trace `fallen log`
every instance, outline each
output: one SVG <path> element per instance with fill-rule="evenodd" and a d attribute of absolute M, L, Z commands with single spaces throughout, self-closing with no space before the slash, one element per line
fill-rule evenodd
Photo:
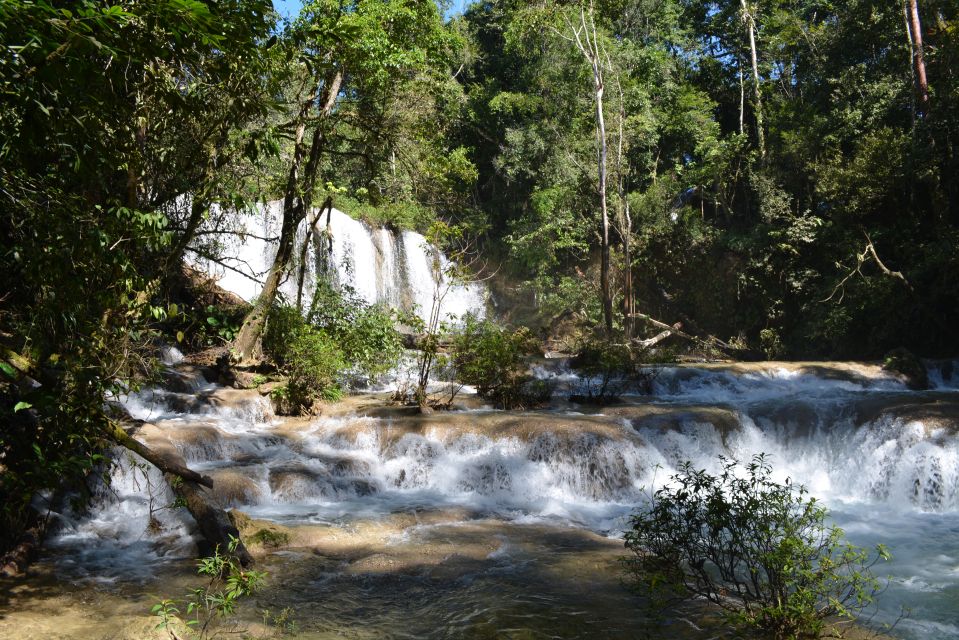
<path fill-rule="evenodd" d="M 210 477 L 202 475 L 177 462 L 157 453 L 131 436 L 117 423 L 113 421 L 109 421 L 106 427 L 107 434 L 114 442 L 135 453 L 146 460 L 166 474 L 170 474 L 209 488 L 213 488 L 213 481 Z"/>
<path fill-rule="evenodd" d="M 38 516 L 34 515 L 34 523 L 23 532 L 16 546 L 11 549 L 0 558 L 0 577 L 11 577 L 22 574 L 37 556 L 44 537 L 46 526 L 46 521 Z"/>
<path fill-rule="evenodd" d="M 218 549 L 224 554 L 228 548 L 233 537 L 238 541 L 232 555 L 245 567 L 253 565 L 253 559 L 240 539 L 239 531 L 231 522 L 225 511 L 213 503 L 206 494 L 204 487 L 213 489 L 213 480 L 190 469 L 175 455 L 158 453 L 129 434 L 116 422 L 110 421 L 108 425 L 108 433 L 113 441 L 141 457 L 163 472 L 164 478 L 180 502 L 188 511 L 197 523 L 201 533 L 212 549 Z"/>
<path fill-rule="evenodd" d="M 179 500 L 198 524 L 201 534 L 212 547 L 224 554 L 228 550 L 232 539 L 237 539 L 237 544 L 232 554 L 244 568 L 253 565 L 253 559 L 241 540 L 239 531 L 233 524 L 224 510 L 211 503 L 204 494 L 204 490 L 196 483 L 171 473 L 165 473 L 164 477 Z"/>
<path fill-rule="evenodd" d="M 760 355 L 748 349 L 735 347 L 711 335 L 703 338 L 684 332 L 681 323 L 670 325 L 655 319 L 648 315 L 638 312 L 633 312 L 630 317 L 639 319 L 652 326 L 663 330 L 661 333 L 647 340 L 635 341 L 644 347 L 651 346 L 665 339 L 672 334 L 698 344 L 704 347 L 717 349 L 729 355 L 742 359 L 755 359 Z"/>
<path fill-rule="evenodd" d="M 251 565 L 254 561 L 240 539 L 239 532 L 230 521 L 224 510 L 211 503 L 204 494 L 203 487 L 213 489 L 213 480 L 188 468 L 178 456 L 160 454 L 134 438 L 115 419 L 105 418 L 103 429 L 104 436 L 141 457 L 160 470 L 171 488 L 196 521 L 204 537 L 214 547 L 224 551 L 228 549 L 232 538 L 238 541 L 232 555 L 245 567 Z M 48 376 L 29 359 L 4 345 L 0 345 L 0 361 L 8 364 L 3 370 L 4 375 L 18 383 L 38 374 L 41 383 L 55 384 L 56 380 Z M 30 532 L 14 550 L 14 555 L 3 559 L 3 573 L 21 571 L 42 539 L 42 529 Z M 121 412 L 120 419 L 128 421 L 135 428 L 144 423 L 132 419 L 118 407 L 113 408 Z"/>
<path fill-rule="evenodd" d="M 668 329 L 648 339 L 635 339 L 634 343 L 643 348 L 649 348 L 655 345 L 673 335 L 674 332 L 670 329 Z"/>

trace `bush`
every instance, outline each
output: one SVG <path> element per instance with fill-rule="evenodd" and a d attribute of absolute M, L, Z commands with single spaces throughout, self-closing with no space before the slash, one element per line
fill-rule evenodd
<path fill-rule="evenodd" d="M 338 376 L 346 367 L 342 352 L 328 335 L 308 327 L 294 339 L 287 352 L 285 369 L 289 376 L 287 387 L 289 402 L 294 410 L 308 411 L 317 400 L 336 401 L 342 397 L 342 391 L 338 382 Z"/>
<path fill-rule="evenodd" d="M 335 340 L 354 373 L 373 381 L 396 366 L 404 348 L 402 336 L 396 329 L 396 312 L 382 305 L 371 305 L 361 298 L 348 286 L 341 291 L 324 283 L 317 288 L 309 315 L 309 322 Z"/>
<path fill-rule="evenodd" d="M 336 401 L 343 395 L 338 380 L 347 366 L 343 352 L 332 338 L 325 333 L 309 325 L 293 306 L 276 306 L 271 311 L 263 340 L 263 349 L 289 378 L 287 385 L 274 393 L 274 398 L 279 401 L 281 411 L 288 413 L 308 412 L 317 400 Z"/>
<path fill-rule="evenodd" d="M 637 586 L 659 605 L 672 596 L 704 598 L 720 608 L 726 621 L 743 630 L 754 629 L 775 640 L 821 637 L 830 625 L 852 622 L 881 592 L 879 581 L 871 574 L 871 567 L 890 556 L 880 544 L 873 553 L 845 542 L 842 529 L 825 524 L 827 513 L 803 488 L 788 481 L 782 485 L 771 480 L 771 469 L 764 456 L 757 456 L 745 468 L 723 458 L 722 472 L 715 477 L 686 463 L 672 479 L 674 485 L 658 490 L 649 509 L 634 515 L 625 545 L 636 554 L 626 564 Z"/>
<path fill-rule="evenodd" d="M 649 394 L 656 371 L 640 367 L 645 351 L 636 352 L 627 344 L 619 344 L 607 338 L 587 338 L 580 341 L 576 349 L 578 354 L 571 360 L 571 366 L 581 374 L 580 388 L 570 399 L 577 402 L 604 404 L 617 401 L 620 395 L 629 391 L 637 391 Z"/>
<path fill-rule="evenodd" d="M 454 336 L 452 348 L 452 364 L 458 378 L 463 383 L 475 386 L 479 394 L 497 402 L 506 409 L 530 407 L 547 402 L 553 390 L 544 382 L 532 379 L 527 373 L 522 359 L 538 351 L 538 342 L 525 327 L 512 332 L 487 320 L 480 321 L 471 315 L 466 315 L 462 332 Z"/>

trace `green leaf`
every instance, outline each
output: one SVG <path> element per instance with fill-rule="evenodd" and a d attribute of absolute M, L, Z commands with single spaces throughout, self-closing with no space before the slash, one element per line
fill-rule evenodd
<path fill-rule="evenodd" d="M 25 409 L 30 409 L 33 405 L 30 403 L 21 401 L 15 404 L 14 411 L 15 413 Z"/>

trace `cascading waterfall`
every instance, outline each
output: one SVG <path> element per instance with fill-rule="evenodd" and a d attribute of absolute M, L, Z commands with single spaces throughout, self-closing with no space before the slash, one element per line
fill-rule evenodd
<path fill-rule="evenodd" d="M 441 293 L 440 318 L 461 317 L 469 312 L 482 317 L 485 313 L 486 288 L 480 283 L 457 284 L 449 282 L 444 274 L 449 262 L 442 253 L 430 246 L 423 235 L 412 231 L 398 232 L 388 228 L 374 229 L 338 210 L 334 209 L 320 216 L 307 253 L 302 286 L 306 309 L 311 301 L 318 277 L 327 279 L 341 287 L 348 287 L 368 303 L 382 303 L 408 311 L 415 309 L 422 318 L 427 319 L 436 293 Z M 282 202 L 275 201 L 256 208 L 246 220 L 246 234 L 227 236 L 221 247 L 223 256 L 220 263 L 199 259 L 196 264 L 218 279 L 220 286 L 248 300 L 256 298 L 275 255 L 277 238 L 282 220 Z M 288 301 L 296 301 L 300 286 L 298 265 L 280 286 L 280 292 Z M 298 229 L 295 242 L 297 260 L 309 229 L 305 220 Z"/>
<path fill-rule="evenodd" d="M 745 460 L 764 452 L 778 477 L 802 483 L 831 509 L 834 518 L 856 544 L 887 543 L 895 558 L 877 570 L 892 576 L 878 619 L 893 622 L 903 605 L 913 610 L 895 633 L 908 638 L 959 638 L 954 612 L 959 592 L 959 398 L 951 368 L 940 368 L 932 391 L 915 392 L 874 366 L 772 365 L 661 368 L 653 384 L 653 393 L 588 415 L 559 408 L 533 412 L 474 410 L 419 416 L 366 417 L 358 415 L 317 418 L 306 426 L 276 419 L 264 398 L 196 380 L 184 386 L 194 392 L 146 390 L 124 400 L 133 415 L 156 425 L 142 434 L 150 443 L 172 445 L 193 467 L 214 477 L 214 497 L 223 505 L 281 523 L 325 524 L 374 519 L 425 509 L 458 509 L 467 514 L 541 526 L 578 527 L 617 537 L 628 525 L 627 516 L 688 459 L 696 468 L 718 469 L 720 455 Z M 115 474 L 119 496 L 106 496 L 94 515 L 73 520 L 56 541 L 73 570 L 85 566 L 106 575 L 133 561 L 140 567 L 165 560 L 162 548 L 185 554 L 192 525 L 167 513 L 162 535 L 146 533 L 149 505 L 130 482 L 130 462 L 122 463 Z M 576 385 L 574 372 L 540 367 L 538 374 Z"/>

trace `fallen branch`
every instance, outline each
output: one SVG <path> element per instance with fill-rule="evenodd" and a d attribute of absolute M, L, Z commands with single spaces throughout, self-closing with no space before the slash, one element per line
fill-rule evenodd
<path fill-rule="evenodd" d="M 649 348 L 668 338 L 673 335 L 674 331 L 670 329 L 667 329 L 656 335 L 651 338 L 642 340 L 637 339 L 633 340 L 635 344 L 643 348 Z"/>
<path fill-rule="evenodd" d="M 225 553 L 233 539 L 238 540 L 233 554 L 243 567 L 247 567 L 253 565 L 253 559 L 240 539 L 240 534 L 223 509 L 211 503 L 198 483 L 184 479 L 180 476 L 165 472 L 164 477 L 179 500 L 195 520 L 203 536 L 214 548 L 218 548 L 221 553 Z"/>
<path fill-rule="evenodd" d="M 163 472 L 165 480 L 179 500 L 195 520 L 204 538 L 215 548 L 219 548 L 221 552 L 229 548 L 231 539 L 235 538 L 239 541 L 233 553 L 243 567 L 252 565 L 253 560 L 240 539 L 239 531 L 230 521 L 225 511 L 211 502 L 202 487 L 213 488 L 213 480 L 207 476 L 203 476 L 191 470 L 177 460 L 178 456 L 159 454 L 131 436 L 116 422 L 109 421 L 109 434 L 115 442 L 142 457 Z"/>
<path fill-rule="evenodd" d="M 646 340 L 635 340 L 640 346 L 647 347 L 658 343 L 672 335 L 677 336 L 698 344 L 706 348 L 714 348 L 738 357 L 752 357 L 756 355 L 748 350 L 735 347 L 711 335 L 703 338 L 682 331 L 682 323 L 669 325 L 640 312 L 634 312 L 628 317 L 640 319 L 650 325 L 663 330 L 660 334 Z"/>

